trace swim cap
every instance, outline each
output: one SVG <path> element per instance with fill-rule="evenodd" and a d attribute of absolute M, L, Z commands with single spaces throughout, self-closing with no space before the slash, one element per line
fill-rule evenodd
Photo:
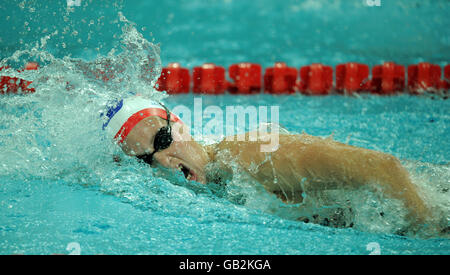
<path fill-rule="evenodd" d="M 108 108 L 106 115 L 107 121 L 103 124 L 103 128 L 112 139 L 116 139 L 121 144 L 127 136 L 136 125 L 142 120 L 151 116 L 157 116 L 167 120 L 167 113 L 161 103 L 152 100 L 138 95 L 115 102 L 115 104 Z M 170 117 L 172 122 L 181 122 L 178 116 L 170 112 Z"/>

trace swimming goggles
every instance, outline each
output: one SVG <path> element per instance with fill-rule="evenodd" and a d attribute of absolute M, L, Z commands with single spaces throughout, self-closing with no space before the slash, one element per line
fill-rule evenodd
<path fill-rule="evenodd" d="M 153 143 L 154 150 L 152 153 L 148 153 L 141 155 L 135 156 L 139 159 L 148 164 L 152 166 L 153 164 L 153 156 L 155 153 L 168 148 L 172 143 L 173 142 L 172 131 L 170 124 L 170 112 L 164 105 L 160 103 L 162 107 L 166 110 L 167 118 L 166 117 L 167 125 L 168 126 L 164 126 L 159 129 L 155 135 Z"/>

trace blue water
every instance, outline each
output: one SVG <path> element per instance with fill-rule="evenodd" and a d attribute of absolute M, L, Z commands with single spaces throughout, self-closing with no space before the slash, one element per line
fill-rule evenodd
<path fill-rule="evenodd" d="M 281 202 L 258 193 L 250 181 L 234 181 L 231 187 L 243 194 L 257 194 L 243 202 L 232 196 L 221 196 L 206 187 L 185 183 L 176 178 L 166 180 L 155 171 L 127 157 L 119 167 L 112 160 L 111 155 L 121 153 L 105 141 L 100 130 L 99 111 L 108 98 L 124 94 L 132 87 L 146 87 L 136 77 L 135 62 L 151 50 L 145 47 L 132 50 L 125 46 L 128 58 L 109 52 L 129 43 L 136 35 L 128 29 L 124 30 L 118 12 L 136 24 L 134 28 L 148 41 L 161 44 L 161 64 L 177 61 L 190 68 L 207 61 L 226 66 L 241 61 L 257 62 L 266 67 L 281 59 L 296 67 L 316 61 L 334 65 L 341 62 L 356 61 L 374 64 L 389 60 L 404 64 L 428 61 L 444 65 L 450 60 L 450 34 L 448 30 L 450 6 L 448 1 L 382 1 L 381 7 L 368 7 L 361 1 L 225 1 L 82 1 L 82 6 L 68 11 L 64 0 L 59 5 L 33 1 L 9 1 L 0 3 L 0 24 L 7 27 L 0 30 L 0 59 L 19 68 L 26 60 L 35 59 L 46 65 L 39 73 L 27 75 L 38 84 L 36 94 L 26 96 L 12 95 L 0 97 L 0 254 L 68 254 L 73 243 L 79 245 L 78 254 L 370 254 L 375 242 L 381 254 L 450 254 L 450 240 L 442 238 L 423 239 L 396 235 L 389 227 L 369 219 L 351 229 L 338 229 L 295 221 L 269 210 L 266 204 L 277 205 Z M 204 108 L 209 105 L 280 106 L 280 124 L 292 133 L 306 133 L 324 137 L 332 135 L 337 141 L 392 154 L 401 159 L 416 184 L 425 190 L 428 197 L 449 217 L 450 105 L 448 100 L 403 95 L 388 97 L 367 96 L 355 97 L 332 96 L 322 97 L 257 95 L 253 96 L 202 96 Z M 126 69 L 118 75 L 121 83 L 103 84 L 78 71 L 72 57 L 96 61 L 108 54 Z M 171 108 L 181 104 L 192 108 L 194 95 L 169 96 L 165 101 Z M 73 83 L 75 88 L 67 91 L 65 81 Z"/>
<path fill-rule="evenodd" d="M 27 176 L 2 175 L 0 213 L 1 253 L 6 254 L 36 254 L 69 253 L 66 248 L 69 243 L 76 242 L 80 244 L 82 254 L 301 254 L 368 254 L 373 251 L 366 247 L 370 242 L 378 242 L 382 254 L 449 254 L 450 242 L 445 239 L 417 240 L 389 234 L 367 233 L 352 229 L 336 229 L 291 221 L 221 199 L 207 192 L 173 184 L 158 178 L 146 178 L 147 169 L 133 162 L 118 173 L 114 164 L 99 157 L 107 163 L 101 168 L 77 164 L 84 168 L 84 173 L 109 173 L 109 175 L 88 175 L 76 172 L 60 176 L 56 179 Z M 436 101 L 429 99 L 404 96 L 398 97 L 360 99 L 341 97 L 314 98 L 301 96 L 286 96 L 276 97 L 266 95 L 251 97 L 261 106 L 268 102 L 283 106 L 279 122 L 293 132 L 305 131 L 315 135 L 328 135 L 334 132 L 336 140 L 391 153 L 402 159 L 434 163 L 447 163 L 447 170 L 437 170 L 437 175 L 444 184 L 448 178 L 449 134 L 449 101 Z M 221 96 L 204 98 L 204 105 L 209 101 L 236 104 L 247 102 L 248 98 Z M 168 98 L 169 106 L 182 101 L 187 105 L 193 100 L 192 95 Z M 104 181 L 118 181 L 126 186 L 118 187 L 100 184 Z M 347 134 L 353 133 L 348 141 Z"/>
<path fill-rule="evenodd" d="M 287 0 L 283 1 L 259 0 L 172 0 L 82 1 L 82 6 L 67 10 L 66 1 L 50 4 L 38 1 L 9 0 L 0 4 L 0 25 L 5 27 L 0 30 L 0 58 L 6 57 L 28 44 L 34 44 L 45 35 L 58 31 L 58 35 L 48 42 L 48 50 L 60 57 L 68 55 L 90 58 L 98 53 L 106 54 L 117 41 L 117 34 L 121 31 L 116 12 L 121 11 L 130 21 L 135 22 L 137 28 L 147 40 L 161 44 L 161 56 L 163 63 L 178 62 L 190 68 L 206 62 L 214 62 L 224 66 L 243 61 L 256 62 L 266 67 L 277 61 L 284 61 L 296 67 L 314 62 L 336 65 L 341 62 L 365 62 L 371 65 L 384 61 L 393 61 L 405 65 L 425 61 L 444 65 L 449 62 L 450 51 L 449 24 L 450 3 L 446 0 L 423 1 L 419 0 L 381 0 L 381 7 L 368 7 L 363 0 Z"/>

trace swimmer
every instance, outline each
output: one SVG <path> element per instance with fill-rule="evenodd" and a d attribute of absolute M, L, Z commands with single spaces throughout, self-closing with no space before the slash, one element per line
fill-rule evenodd
<path fill-rule="evenodd" d="M 112 138 L 119 144 L 125 154 L 135 157 L 151 166 L 159 165 L 182 172 L 187 180 L 195 181 L 205 184 L 212 180 L 206 168 L 213 163 L 220 171 L 230 171 L 227 166 L 231 159 L 235 160 L 245 171 L 255 179 L 269 192 L 274 194 L 286 203 L 302 203 L 302 186 L 299 182 L 307 182 L 309 190 L 324 190 L 343 188 L 356 188 L 369 184 L 378 185 L 388 196 L 402 201 L 408 211 L 408 218 L 416 225 L 423 224 L 431 212 L 419 195 L 418 191 L 411 181 L 408 173 L 397 158 L 391 155 L 337 142 L 329 138 L 325 139 L 305 134 L 279 134 L 278 149 L 270 153 L 260 151 L 260 145 L 267 143 L 264 139 L 251 141 L 249 132 L 231 139 L 227 138 L 216 144 L 204 146 L 194 140 L 181 120 L 161 103 L 135 96 L 131 98 L 121 100 L 115 107 L 109 109 L 104 127 Z M 269 153 L 271 162 L 266 161 Z"/>

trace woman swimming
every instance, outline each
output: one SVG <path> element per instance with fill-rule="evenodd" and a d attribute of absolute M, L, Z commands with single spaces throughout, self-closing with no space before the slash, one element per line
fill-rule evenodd
<path fill-rule="evenodd" d="M 225 139 L 218 143 L 206 146 L 201 145 L 189 135 L 189 131 L 178 117 L 172 113 L 161 103 L 135 96 L 121 101 L 108 111 L 104 128 L 117 142 L 126 154 L 137 158 L 152 166 L 156 164 L 182 172 L 187 180 L 197 181 L 203 184 L 210 182 L 220 183 L 217 175 L 207 168 L 212 166 L 218 171 L 231 173 L 229 166 L 230 161 L 235 161 L 246 172 L 259 182 L 267 192 L 274 194 L 286 203 L 301 203 L 303 199 L 302 193 L 307 189 L 320 192 L 333 189 L 355 189 L 367 185 L 377 185 L 387 196 L 402 201 L 408 213 L 407 216 L 413 225 L 423 224 L 430 215 L 430 210 L 419 195 L 417 189 L 412 183 L 406 170 L 394 156 L 371 150 L 352 146 L 337 142 L 331 139 L 324 139 L 305 134 L 296 135 L 290 134 L 280 134 L 278 138 L 278 147 L 272 152 L 262 152 L 259 147 L 268 139 L 261 138 L 255 141 L 250 138 L 252 132 Z"/>

